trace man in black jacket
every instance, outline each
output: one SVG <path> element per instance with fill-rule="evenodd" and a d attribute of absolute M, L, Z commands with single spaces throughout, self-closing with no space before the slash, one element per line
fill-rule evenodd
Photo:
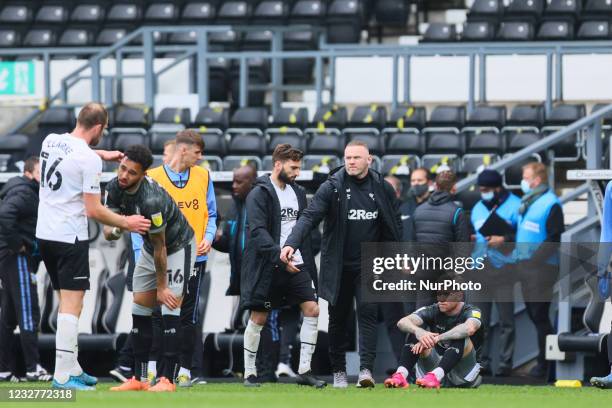
<path fill-rule="evenodd" d="M 345 165 L 331 172 L 328 179 L 320 186 L 307 209 L 303 213 L 286 242 L 281 255 L 283 262 L 290 260 L 298 250 L 302 250 L 311 230 L 325 220 L 321 251 L 321 270 L 319 282 L 320 296 L 329 302 L 329 319 L 330 355 L 334 377 L 334 387 L 347 388 L 346 363 L 345 354 L 348 348 L 347 326 L 354 299 L 356 297 L 359 331 L 360 373 L 358 381 L 361 387 L 374 387 L 372 371 L 376 354 L 378 304 L 363 302 L 360 289 L 361 267 L 361 243 L 401 241 L 401 222 L 398 209 L 399 204 L 392 186 L 384 180 L 381 174 L 369 168 L 372 160 L 366 144 L 360 141 L 352 141 L 345 148 Z"/>
<path fill-rule="evenodd" d="M 416 240 L 423 248 L 429 256 L 436 256 L 445 257 L 452 253 L 451 243 L 470 242 L 469 222 L 463 210 L 453 199 L 454 189 L 457 179 L 455 174 L 450 171 L 443 171 L 436 176 L 435 185 L 435 190 L 427 200 L 416 208 L 414 215 L 414 221 Z M 423 291 L 417 294 L 417 308 L 435 303 L 435 292 Z M 424 278 L 435 281 L 443 271 L 428 271 L 429 275 Z"/>
<path fill-rule="evenodd" d="M 301 253 L 296 253 L 293 258 L 285 263 L 281 262 L 280 257 L 281 248 L 307 204 L 305 190 L 294 182 L 300 172 L 303 153 L 287 144 L 279 144 L 272 154 L 273 170 L 271 175 L 258 178 L 246 201 L 248 225 L 248 234 L 246 248 L 241 269 L 241 306 L 250 311 L 250 316 L 244 335 L 244 346 L 245 386 L 260 386 L 257 381 L 256 358 L 259 345 L 261 332 L 266 322 L 269 312 L 281 306 L 299 304 L 304 315 L 300 336 L 301 345 L 298 384 L 322 388 L 327 384 L 313 376 L 310 367 L 317 340 L 319 307 L 311 272 L 316 268 L 310 240 L 307 240 L 301 249 Z"/>
<path fill-rule="evenodd" d="M 0 276 L 3 292 L 1 297 L 0 314 L 0 380 L 15 380 L 11 369 L 13 354 L 13 330 L 19 325 L 21 342 L 26 368 L 26 377 L 28 381 L 51 381 L 51 376 L 39 364 L 38 339 L 38 327 L 40 317 L 32 255 L 36 248 L 35 234 L 38 204 L 38 184 L 40 180 L 40 167 L 38 157 L 32 157 L 25 162 L 23 175 L 10 179 L 0 192 L 0 255 Z"/>

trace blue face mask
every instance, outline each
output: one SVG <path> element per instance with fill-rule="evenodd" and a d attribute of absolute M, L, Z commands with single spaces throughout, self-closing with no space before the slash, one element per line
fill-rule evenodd
<path fill-rule="evenodd" d="M 487 202 L 493 200 L 495 195 L 496 194 L 492 191 L 488 191 L 490 192 L 481 192 L 481 196 L 482 200 Z"/>
<path fill-rule="evenodd" d="M 521 182 L 520 187 L 521 185 L 521 189 L 525 195 L 526 194 L 531 193 L 532 189 L 529 185 L 529 181 L 528 183 L 524 178 Z"/>

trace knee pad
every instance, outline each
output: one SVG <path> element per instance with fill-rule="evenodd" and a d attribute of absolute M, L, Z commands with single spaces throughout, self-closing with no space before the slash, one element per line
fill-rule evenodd
<path fill-rule="evenodd" d="M 153 311 L 153 309 L 145 306 L 140 305 L 136 303 L 132 303 L 132 314 L 140 316 L 151 316 Z"/>

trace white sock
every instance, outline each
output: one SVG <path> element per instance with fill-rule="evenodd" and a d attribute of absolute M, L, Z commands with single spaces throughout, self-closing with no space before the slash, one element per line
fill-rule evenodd
<path fill-rule="evenodd" d="M 432 372 L 436 377 L 438 381 L 440 381 L 444 378 L 445 374 L 444 369 L 440 368 L 442 367 L 436 367 Z"/>
<path fill-rule="evenodd" d="M 83 372 L 83 370 L 78 361 L 78 340 L 77 342 L 74 351 L 74 364 L 71 370 L 70 371 L 70 375 L 73 376 L 80 376 Z M 78 338 L 78 332 L 77 334 L 77 340 Z"/>
<path fill-rule="evenodd" d="M 182 367 L 181 366 L 178 375 L 178 376 L 185 375 L 190 378 L 191 378 L 190 370 L 186 368 Z"/>
<path fill-rule="evenodd" d="M 318 331 L 318 317 L 304 317 L 303 320 L 300 332 L 300 341 L 301 343 L 299 369 L 298 367 L 298 374 L 303 374 L 311 370 L 311 364 L 312 356 L 315 350 Z"/>
<path fill-rule="evenodd" d="M 401 374 L 404 378 L 405 379 L 409 378 L 408 377 L 408 369 L 403 366 L 399 366 L 396 371 L 396 372 Z"/>
<path fill-rule="evenodd" d="M 256 366 L 255 362 L 260 340 L 260 333 L 264 326 L 254 323 L 250 318 L 244 333 L 244 365 L 245 369 L 244 378 L 247 378 L 252 375 L 257 376 Z"/>
<path fill-rule="evenodd" d="M 149 360 L 151 361 L 148 361 L 147 371 L 147 375 L 150 373 L 152 373 L 155 378 L 157 376 L 156 365 L 156 361 Z"/>
<path fill-rule="evenodd" d="M 78 327 L 78 318 L 72 314 L 60 313 L 57 319 L 56 346 L 56 362 L 55 366 L 54 379 L 58 382 L 63 384 L 67 382 L 75 369 L 76 361 L 76 354 L 78 351 L 77 345 Z"/>

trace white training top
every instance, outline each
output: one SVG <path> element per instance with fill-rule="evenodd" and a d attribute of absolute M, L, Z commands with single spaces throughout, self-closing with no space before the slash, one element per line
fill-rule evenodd
<path fill-rule="evenodd" d="M 280 203 L 281 213 L 280 247 L 283 247 L 297 221 L 297 217 L 299 212 L 299 205 L 297 197 L 292 187 L 286 185 L 284 190 L 280 189 L 273 181 L 273 185 Z M 293 262 L 295 266 L 302 264 L 303 260 L 300 251 L 296 250 L 293 256 Z"/>
<path fill-rule="evenodd" d="M 67 134 L 49 134 L 42 143 L 40 158 L 41 179 L 39 194 L 40 199 L 36 232 L 36 237 L 45 240 L 68 243 L 75 243 L 77 237 L 79 241 L 89 240 L 88 225 L 84 202 L 83 193 L 101 194 L 100 182 L 102 171 L 102 160 L 87 144 L 84 140 Z"/>

